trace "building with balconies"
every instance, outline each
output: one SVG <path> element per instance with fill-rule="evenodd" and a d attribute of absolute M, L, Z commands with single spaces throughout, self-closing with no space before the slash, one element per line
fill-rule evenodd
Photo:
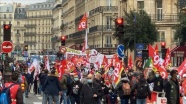
<path fill-rule="evenodd" d="M 13 53 L 21 55 L 23 50 L 24 44 L 24 33 L 26 30 L 26 28 L 24 26 L 26 19 L 26 12 L 24 6 L 20 6 L 22 5 L 20 4 L 15 8 L 14 15 L 14 24 L 16 25 L 13 25 L 13 29 L 12 30 L 14 34 L 13 36 L 14 38 L 13 43 L 16 48 L 15 47 Z"/>
<path fill-rule="evenodd" d="M 62 4 L 63 12 L 61 18 L 62 16 L 62 34 L 67 36 L 66 37 L 66 46 L 75 49 L 81 50 L 81 48 L 84 42 L 85 36 L 85 30 L 79 31 L 78 30 L 78 26 L 80 21 L 85 13 L 85 12 L 89 14 L 88 21 L 88 44 L 90 49 L 96 49 L 100 52 L 106 54 L 112 54 L 116 52 L 116 47 L 117 41 L 113 38 L 114 28 L 114 21 L 115 19 L 118 15 L 118 4 L 117 0 L 90 0 L 86 1 L 78 0 L 63 0 Z"/>
<path fill-rule="evenodd" d="M 29 5 L 26 6 L 26 21 L 24 26 L 26 29 L 25 33 L 24 34 L 25 39 L 24 41 L 27 46 L 28 44 L 28 49 L 29 53 L 34 53 L 38 54 L 40 52 L 45 49 L 50 50 L 52 49 L 51 39 L 52 35 L 52 21 L 53 17 L 52 14 L 52 10 L 54 7 L 55 0 L 47 0 L 46 2 L 38 3 L 33 4 Z"/>
<path fill-rule="evenodd" d="M 61 17 L 62 13 L 62 7 L 61 3 L 62 5 L 62 0 L 56 0 L 55 3 L 55 5 L 53 9 L 52 8 L 53 17 L 53 21 L 52 19 L 53 24 L 52 31 L 53 35 L 51 39 L 52 45 L 53 50 L 57 51 L 56 48 L 57 50 L 59 45 L 60 47 L 60 37 L 62 34 L 61 35 L 62 23 Z"/>

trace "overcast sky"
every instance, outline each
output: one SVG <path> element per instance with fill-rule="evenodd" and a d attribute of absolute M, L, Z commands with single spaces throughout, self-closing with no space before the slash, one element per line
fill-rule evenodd
<path fill-rule="evenodd" d="M 47 0 L 0 0 L 0 2 L 4 2 L 2 3 L 6 2 L 4 3 L 10 3 L 15 2 L 25 4 L 30 4 L 42 2 L 46 1 Z"/>

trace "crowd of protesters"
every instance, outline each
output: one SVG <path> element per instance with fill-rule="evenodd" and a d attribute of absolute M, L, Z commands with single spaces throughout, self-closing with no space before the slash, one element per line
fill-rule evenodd
<path fill-rule="evenodd" d="M 112 82 L 105 78 L 105 74 L 104 69 L 95 70 L 93 65 L 90 66 L 92 67 L 85 72 L 85 67 L 78 67 L 74 70 L 77 70 L 76 73 L 71 73 L 69 70 L 65 69 L 61 79 L 58 78 L 57 71 L 54 67 L 49 71 L 41 67 L 41 73 L 38 73 L 33 79 L 33 73 L 28 73 L 28 68 L 26 67 L 21 71 L 18 66 L 12 73 L 11 76 L 11 82 L 3 83 L 2 78 L 2 73 L 0 73 L 0 84 L 1 90 L 4 86 L 9 86 L 13 83 L 17 83 L 15 84 L 21 86 L 17 88 L 17 92 L 14 97 L 16 104 L 26 104 L 25 97 L 29 99 L 29 93 L 33 84 L 34 88 L 34 94 L 39 94 L 43 95 L 42 104 L 101 104 L 147 104 L 147 99 L 151 100 L 151 95 L 152 91 L 159 92 L 161 93 L 157 96 L 164 96 L 164 92 L 167 99 L 167 104 L 181 104 L 180 98 L 186 95 L 186 74 L 183 74 L 183 76 L 179 76 L 177 70 L 168 71 L 169 74 L 167 78 L 165 79 L 162 78 L 160 72 L 152 72 L 145 78 L 143 71 L 136 71 L 132 69 L 125 70 L 121 73 L 121 77 L 119 82 L 116 86 Z M 113 71 L 113 67 L 109 69 Z"/>

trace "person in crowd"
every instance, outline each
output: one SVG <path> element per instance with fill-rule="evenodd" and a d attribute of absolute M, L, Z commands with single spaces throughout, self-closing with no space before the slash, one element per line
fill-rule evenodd
<path fill-rule="evenodd" d="M 180 102 L 180 95 L 179 84 L 178 79 L 181 77 L 178 75 L 178 71 L 177 70 L 173 70 L 170 72 L 171 78 L 168 82 L 167 82 L 165 91 L 166 95 L 165 95 L 167 99 L 167 104 L 179 104 Z"/>
<path fill-rule="evenodd" d="M 38 77 L 39 73 L 38 72 L 35 76 L 34 81 L 34 94 L 37 95 L 38 93 Z"/>
<path fill-rule="evenodd" d="M 81 90 L 80 97 L 80 104 L 98 104 L 100 103 L 99 100 L 100 102 L 99 98 L 103 96 L 103 92 L 100 85 L 96 83 L 93 81 L 94 79 L 92 74 L 89 74 L 87 77 L 87 83 L 83 85 Z"/>
<path fill-rule="evenodd" d="M 25 94 L 26 88 L 27 90 L 28 84 L 26 78 L 24 75 L 24 74 L 21 73 L 21 71 L 17 70 L 14 71 L 19 74 L 18 81 L 18 82 L 21 86 L 21 88 L 24 96 L 25 95 L 24 97 L 23 95 L 23 103 L 25 104 L 26 103 L 25 98 L 26 95 Z"/>
<path fill-rule="evenodd" d="M 86 82 L 87 73 L 83 72 L 82 75 L 81 81 L 84 85 L 87 81 Z"/>
<path fill-rule="evenodd" d="M 130 95 L 131 93 L 129 90 L 131 89 L 130 85 L 129 80 L 126 74 L 122 74 L 120 82 L 118 84 L 115 89 L 118 91 L 118 95 L 119 95 L 121 102 L 121 104 L 128 104 Z"/>
<path fill-rule="evenodd" d="M 24 104 L 23 101 L 23 94 L 20 84 L 18 84 L 18 79 L 20 74 L 16 72 L 13 72 L 11 75 L 11 79 L 10 77 L 11 81 L 6 83 L 5 82 L 5 86 L 6 88 L 10 87 L 10 96 L 12 103 L 10 104 Z"/>
<path fill-rule="evenodd" d="M 153 79 L 149 79 L 148 77 L 147 82 L 149 83 L 153 83 L 154 84 L 153 91 L 160 92 L 162 92 L 164 88 L 164 82 L 162 77 L 161 76 L 159 71 L 156 71 L 155 76 Z"/>
<path fill-rule="evenodd" d="M 64 103 L 62 104 L 70 104 L 70 100 L 68 95 L 67 94 L 68 91 L 71 85 L 72 79 L 70 75 L 70 71 L 67 69 L 65 69 L 64 72 L 65 72 L 64 75 L 63 74 L 61 81 L 60 79 L 60 83 L 62 90 L 62 95 L 60 100 L 60 104 L 62 103 L 62 99 Z"/>
<path fill-rule="evenodd" d="M 52 69 L 51 74 L 49 74 L 43 86 L 43 89 L 42 89 L 44 92 L 44 96 L 42 104 L 47 104 L 47 99 L 49 99 L 49 100 L 48 104 L 53 104 L 53 100 L 55 103 L 55 104 L 59 104 L 59 94 L 61 95 L 62 92 L 61 91 L 60 82 L 59 84 L 58 76 L 55 75 L 55 72 L 57 71 L 53 70 Z"/>
<path fill-rule="evenodd" d="M 134 84 L 135 86 L 138 81 L 136 74 L 136 72 L 135 74 L 133 69 L 129 69 L 128 78 L 129 76 L 130 84 L 131 88 L 134 87 Z M 131 92 L 130 100 L 130 104 L 136 104 L 136 95 L 137 91 L 135 90 L 132 94 Z"/>
<path fill-rule="evenodd" d="M 133 86 L 131 92 L 133 93 L 136 89 L 136 104 L 146 104 L 146 100 L 147 96 L 151 101 L 151 92 L 148 84 L 146 80 L 144 75 L 142 74 L 140 74 L 140 78 L 139 78 L 137 83 Z"/>
<path fill-rule="evenodd" d="M 30 80 L 31 74 L 29 74 L 27 69 L 26 68 L 24 74 L 23 72 L 23 77 L 24 75 L 27 83 L 27 87 L 25 87 L 25 97 L 28 98 L 28 94 L 29 90 Z"/>
<path fill-rule="evenodd" d="M 69 96 L 70 98 L 71 104 L 80 104 L 80 92 L 83 85 L 80 81 L 78 76 L 76 73 L 73 78 L 74 82 L 73 80 L 72 85 L 69 92 Z"/>
<path fill-rule="evenodd" d="M 186 96 L 186 74 L 183 74 L 181 85 L 182 85 L 182 93 L 181 91 L 182 96 Z"/>
<path fill-rule="evenodd" d="M 3 87 L 3 82 L 2 77 L 3 79 L 2 75 L 3 77 L 1 70 L 0 73 L 0 91 Z"/>
<path fill-rule="evenodd" d="M 40 85 L 41 95 L 43 91 L 41 90 L 44 85 L 45 82 L 47 78 L 48 72 L 47 68 L 46 70 L 41 70 L 43 71 L 39 74 L 38 78 L 39 76 Z"/>

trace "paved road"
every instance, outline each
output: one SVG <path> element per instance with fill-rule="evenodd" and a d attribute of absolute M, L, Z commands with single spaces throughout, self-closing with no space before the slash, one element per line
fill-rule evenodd
<path fill-rule="evenodd" d="M 26 104 L 42 104 L 42 99 L 44 98 L 40 95 L 35 95 L 32 93 L 30 93 L 29 96 L 29 98 L 26 98 Z"/>

